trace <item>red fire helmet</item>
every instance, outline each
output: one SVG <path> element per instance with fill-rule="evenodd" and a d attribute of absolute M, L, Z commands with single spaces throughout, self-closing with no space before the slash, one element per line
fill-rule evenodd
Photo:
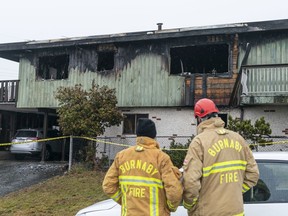
<path fill-rule="evenodd" d="M 218 113 L 219 111 L 215 104 L 212 100 L 205 98 L 198 100 L 194 107 L 194 114 L 195 118 L 199 117 L 202 118 L 209 114 L 214 113 Z"/>

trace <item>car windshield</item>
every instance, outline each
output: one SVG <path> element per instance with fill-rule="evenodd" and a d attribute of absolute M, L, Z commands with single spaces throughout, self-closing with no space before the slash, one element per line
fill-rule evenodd
<path fill-rule="evenodd" d="M 16 135 L 14 136 L 17 137 L 37 137 L 37 132 L 35 131 L 17 131 Z"/>
<path fill-rule="evenodd" d="M 260 175 L 257 185 L 250 190 L 244 194 L 244 202 L 247 203 L 266 202 L 264 203 L 284 202 L 288 202 L 288 163 L 278 162 L 258 162 L 258 164 Z"/>

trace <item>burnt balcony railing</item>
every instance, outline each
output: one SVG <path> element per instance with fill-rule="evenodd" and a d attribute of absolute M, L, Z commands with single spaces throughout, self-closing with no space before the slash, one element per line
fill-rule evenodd
<path fill-rule="evenodd" d="M 280 103 L 286 103 L 288 96 L 288 65 L 281 64 L 283 65 L 268 65 L 258 66 L 260 65 L 254 66 L 243 66 L 241 77 L 242 92 L 241 93 L 241 103 L 248 104 L 258 104 L 256 103 L 265 104 L 269 104 L 278 103 L 280 98 Z"/>
<path fill-rule="evenodd" d="M 17 101 L 18 91 L 19 80 L 7 80 L 3 81 L 0 81 L 0 103 L 12 102 L 16 102 Z"/>

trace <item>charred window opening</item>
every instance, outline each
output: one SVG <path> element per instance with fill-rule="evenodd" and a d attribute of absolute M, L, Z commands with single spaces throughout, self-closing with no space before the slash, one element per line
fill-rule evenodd
<path fill-rule="evenodd" d="M 97 71 L 99 71 L 112 70 L 114 67 L 114 52 L 108 51 L 106 52 L 98 52 L 98 60 Z"/>
<path fill-rule="evenodd" d="M 56 56 L 47 56 L 39 57 L 39 64 L 38 73 L 37 75 L 38 79 L 50 79 L 54 80 L 61 79 L 67 79 L 68 77 L 68 71 L 69 59 L 69 55 L 58 55 Z"/>
<path fill-rule="evenodd" d="M 171 62 L 170 73 L 173 74 L 197 74 L 210 73 L 214 75 L 218 73 L 223 73 L 229 71 L 228 67 L 229 55 L 229 45 L 225 44 L 219 44 L 215 45 L 209 45 L 193 46 L 173 48 L 170 49 Z"/>
<path fill-rule="evenodd" d="M 124 117 L 123 128 L 123 134 L 136 134 L 136 132 L 137 122 L 139 118 L 148 118 L 148 114 L 124 114 L 125 118 Z"/>

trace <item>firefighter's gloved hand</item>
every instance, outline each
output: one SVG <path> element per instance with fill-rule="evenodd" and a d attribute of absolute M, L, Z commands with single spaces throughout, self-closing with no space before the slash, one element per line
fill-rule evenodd
<path fill-rule="evenodd" d="M 178 179 L 179 181 L 182 177 L 182 174 L 177 167 L 173 166 L 172 169 L 173 172 Z"/>

